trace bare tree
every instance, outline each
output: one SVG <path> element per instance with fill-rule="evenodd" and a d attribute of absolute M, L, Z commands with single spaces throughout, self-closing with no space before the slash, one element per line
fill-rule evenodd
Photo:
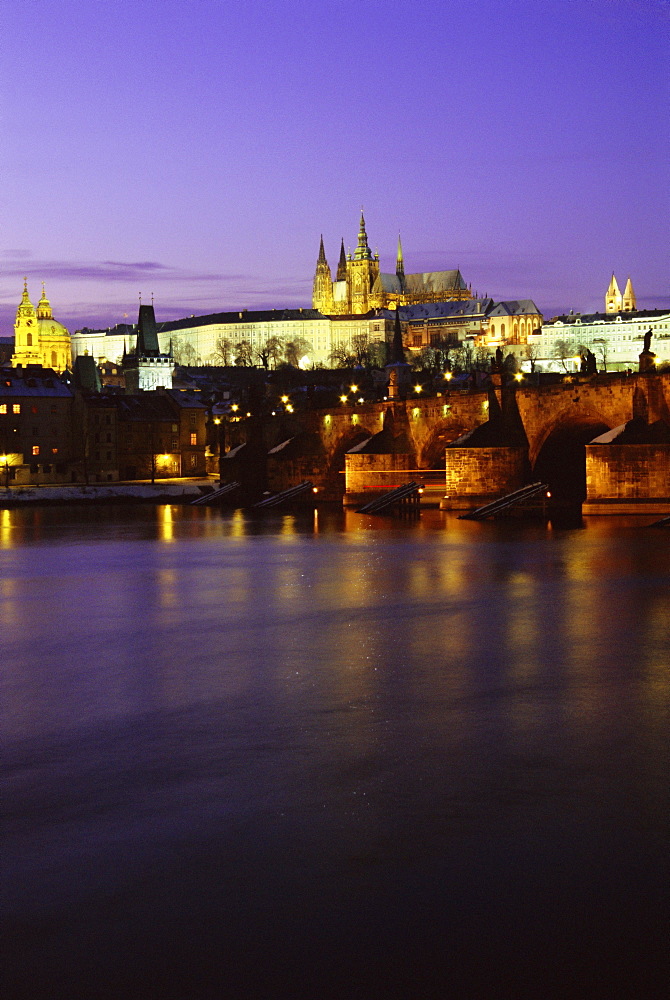
<path fill-rule="evenodd" d="M 607 371 L 607 365 L 609 354 L 609 341 L 605 338 L 594 338 L 593 343 L 595 346 L 595 353 L 598 359 L 601 361 L 604 371 Z"/>
<path fill-rule="evenodd" d="M 281 360 L 284 350 L 284 346 L 283 341 L 276 337 L 270 337 L 262 344 L 255 348 L 253 355 L 266 370 L 272 367 L 276 367 L 277 362 Z"/>
<path fill-rule="evenodd" d="M 332 349 L 329 356 L 331 363 L 334 368 L 352 368 L 356 363 L 356 357 L 348 347 L 341 345 Z"/>
<path fill-rule="evenodd" d="M 568 373 L 573 370 L 573 366 L 568 363 L 574 359 L 577 349 L 573 340 L 560 339 L 555 342 L 554 357 L 560 361 L 565 372 Z"/>
<path fill-rule="evenodd" d="M 530 364 L 530 370 L 531 374 L 535 373 L 536 363 L 539 357 L 539 350 L 538 345 L 530 342 L 525 345 L 524 352 L 524 357 Z"/>
<path fill-rule="evenodd" d="M 176 363 L 183 366 L 196 366 L 201 363 L 201 359 L 193 345 L 189 343 L 178 343 L 173 349 L 174 358 Z"/>
<path fill-rule="evenodd" d="M 285 344 L 284 352 L 284 356 L 286 363 L 294 367 L 298 367 L 300 360 L 307 355 L 308 355 L 311 349 L 311 344 L 305 338 L 297 337 Z"/>
<path fill-rule="evenodd" d="M 233 345 L 228 338 L 223 336 L 218 338 L 215 349 L 214 354 L 217 363 L 226 366 L 230 365 L 233 359 L 234 351 Z"/>
<path fill-rule="evenodd" d="M 234 364 L 237 366 L 249 367 L 253 366 L 253 350 L 250 342 L 246 340 L 242 340 L 234 346 Z"/>

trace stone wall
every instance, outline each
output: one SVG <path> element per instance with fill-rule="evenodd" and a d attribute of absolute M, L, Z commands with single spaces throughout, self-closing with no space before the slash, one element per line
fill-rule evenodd
<path fill-rule="evenodd" d="M 670 445 L 656 444 L 595 444 L 586 446 L 586 466 L 587 502 L 608 499 L 620 500 L 670 498 Z"/>
<path fill-rule="evenodd" d="M 409 454 L 365 454 L 356 453 L 345 455 L 345 503 L 358 503 L 413 480 L 416 467 L 414 456 Z"/>
<path fill-rule="evenodd" d="M 525 483 L 526 460 L 526 449 L 522 447 L 456 448 L 446 449 L 446 485 L 444 507 L 462 506 L 459 501 L 469 501 L 498 497 L 521 487 Z"/>

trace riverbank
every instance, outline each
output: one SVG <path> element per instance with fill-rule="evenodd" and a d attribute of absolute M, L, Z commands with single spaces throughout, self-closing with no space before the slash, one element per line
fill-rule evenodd
<path fill-rule="evenodd" d="M 207 479 L 194 479 L 185 481 L 170 480 L 166 481 L 128 484 L 120 483 L 62 486 L 25 486 L 0 489 L 0 509 L 27 505 L 60 504 L 89 504 L 98 502 L 111 503 L 117 502 L 190 503 L 219 484 Z"/>

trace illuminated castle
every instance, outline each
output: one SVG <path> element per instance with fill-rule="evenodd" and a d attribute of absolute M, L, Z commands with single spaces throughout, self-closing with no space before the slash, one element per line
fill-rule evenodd
<path fill-rule="evenodd" d="M 326 315 L 347 315 L 364 314 L 376 309 L 396 308 L 400 305 L 411 305 L 420 303 L 470 299 L 472 295 L 458 270 L 405 274 L 401 242 L 399 237 L 395 274 L 387 274 L 380 271 L 378 254 L 373 254 L 369 247 L 364 218 L 362 211 L 355 254 L 346 254 L 342 242 L 336 276 L 334 282 L 325 254 L 322 236 L 313 284 L 313 307 Z"/>
<path fill-rule="evenodd" d="M 623 296 L 620 291 L 615 275 L 613 274 L 607 290 L 605 298 L 605 313 L 631 312 L 637 309 L 636 298 L 630 277 L 628 277 Z"/>
<path fill-rule="evenodd" d="M 24 289 L 14 325 L 15 334 L 14 351 L 11 360 L 12 367 L 31 364 L 53 369 L 60 373 L 71 367 L 71 343 L 69 331 L 54 319 L 50 303 L 46 297 L 43 284 L 41 297 L 36 308 L 30 300 L 27 288 L 27 279 L 24 277 Z"/>

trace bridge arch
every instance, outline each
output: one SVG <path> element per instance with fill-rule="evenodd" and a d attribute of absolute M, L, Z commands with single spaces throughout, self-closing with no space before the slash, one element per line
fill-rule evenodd
<path fill-rule="evenodd" d="M 610 429 L 611 425 L 600 413 L 590 408 L 578 409 L 565 409 L 546 425 L 536 439 L 529 455 L 534 478 L 548 483 L 553 496 L 558 499 L 582 502 L 586 496 L 586 444 L 594 438 Z"/>
<path fill-rule="evenodd" d="M 417 464 L 419 468 L 430 469 L 443 468 L 445 463 L 445 450 L 446 446 L 473 428 L 470 424 L 452 419 L 438 422 L 431 430 L 428 436 L 422 443 L 417 456 Z"/>

